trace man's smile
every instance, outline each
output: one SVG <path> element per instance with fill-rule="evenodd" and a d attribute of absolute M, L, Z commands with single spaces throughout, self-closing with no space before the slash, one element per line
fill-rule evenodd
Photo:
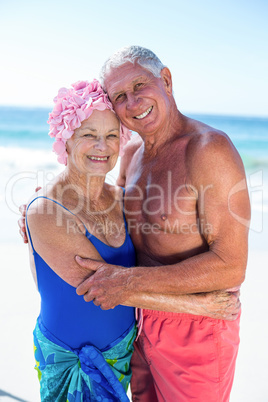
<path fill-rule="evenodd" d="M 133 117 L 136 119 L 143 119 L 145 117 L 152 111 L 153 107 L 152 105 L 151 107 L 146 110 L 145 112 L 140 115 Z"/>

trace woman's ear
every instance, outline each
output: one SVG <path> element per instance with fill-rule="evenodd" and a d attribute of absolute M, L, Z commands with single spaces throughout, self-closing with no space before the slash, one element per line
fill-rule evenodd
<path fill-rule="evenodd" d="M 168 95 L 172 95 L 172 78 L 170 70 L 166 67 L 164 67 L 161 71 L 161 77 L 163 81 Z"/>
<path fill-rule="evenodd" d="M 65 146 L 67 154 L 69 154 L 69 148 L 68 139 L 65 144 Z"/>

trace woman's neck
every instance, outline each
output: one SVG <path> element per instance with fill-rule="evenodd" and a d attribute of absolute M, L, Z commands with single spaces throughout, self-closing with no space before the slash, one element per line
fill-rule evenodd
<path fill-rule="evenodd" d="M 77 169 L 72 169 L 71 167 L 67 166 L 66 170 L 63 173 L 61 179 L 61 184 L 64 186 L 63 191 L 79 198 L 84 197 L 93 201 L 98 201 L 101 197 L 105 191 L 105 175 L 95 175 L 87 173 L 87 174 L 79 172 Z"/>

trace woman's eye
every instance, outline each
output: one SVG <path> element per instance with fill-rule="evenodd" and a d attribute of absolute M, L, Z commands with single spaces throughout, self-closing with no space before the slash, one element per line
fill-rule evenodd
<path fill-rule="evenodd" d="M 110 134 L 109 133 L 108 138 L 118 138 L 118 135 L 116 134 Z"/>
<path fill-rule="evenodd" d="M 84 137 L 93 138 L 95 137 L 93 136 L 95 135 L 91 134 L 88 133 L 84 135 Z"/>

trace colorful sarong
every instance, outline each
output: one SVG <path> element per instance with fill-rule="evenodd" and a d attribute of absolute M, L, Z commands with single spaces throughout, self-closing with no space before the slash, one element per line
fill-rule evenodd
<path fill-rule="evenodd" d="M 101 351 L 92 345 L 87 345 L 78 350 L 74 350 L 65 345 L 60 342 L 55 343 L 51 341 L 51 335 L 46 329 L 42 328 L 42 333 L 38 321 L 34 331 L 34 345 L 36 364 L 35 368 L 38 372 L 38 376 L 40 383 L 40 394 L 42 402 L 58 402 L 117 401 L 128 402 L 129 400 L 126 394 L 131 377 L 130 361 L 133 351 L 133 344 L 136 334 L 136 328 L 134 325 L 124 338 L 107 350 Z M 49 335 L 50 340 L 43 334 Z"/>

